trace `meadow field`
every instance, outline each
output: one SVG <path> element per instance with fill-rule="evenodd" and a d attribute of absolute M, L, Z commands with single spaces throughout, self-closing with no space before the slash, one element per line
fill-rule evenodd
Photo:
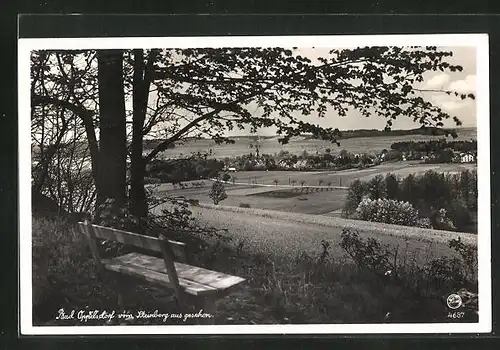
<path fill-rule="evenodd" d="M 400 162 L 386 163 L 370 168 L 360 170 L 328 171 L 305 172 L 301 171 L 244 171 L 231 173 L 236 179 L 234 185 L 231 181 L 225 185 L 227 197 L 221 204 L 228 206 L 238 206 L 246 204 L 253 208 L 310 214 L 337 215 L 344 204 L 349 183 L 357 179 L 366 181 L 377 175 L 385 175 L 390 173 L 403 177 L 409 174 L 420 174 L 430 170 L 449 173 L 475 169 L 477 164 L 419 164 L 417 160 L 409 162 Z M 160 196 L 165 194 L 184 197 L 197 200 L 202 203 L 211 203 L 209 196 L 211 180 L 204 180 L 205 184 L 204 188 L 174 188 L 172 184 L 150 185 L 156 195 Z M 327 188 L 330 182 L 332 187 L 342 186 L 344 188 Z M 301 181 L 305 181 L 303 189 L 301 185 Z M 322 185 L 318 186 L 321 179 Z"/>
<path fill-rule="evenodd" d="M 345 259 L 347 254 L 340 248 L 341 233 L 344 228 L 353 228 L 359 231 L 363 238 L 374 238 L 394 249 L 398 249 L 407 256 L 401 254 L 400 258 L 414 258 L 421 263 L 435 257 L 455 255 L 448 245 L 449 239 L 458 238 L 469 244 L 477 245 L 477 235 L 472 234 L 402 226 L 316 215 L 310 215 L 299 213 L 284 213 L 279 211 L 230 207 L 223 205 L 216 206 L 208 204 L 199 206 L 193 206 L 191 210 L 195 218 L 205 224 L 212 225 L 229 230 L 234 242 L 244 242 L 246 247 L 255 253 L 271 255 L 280 258 L 291 256 L 297 256 L 303 251 L 311 254 L 317 252 L 323 239 L 331 243 L 330 257 Z"/>
<path fill-rule="evenodd" d="M 327 148 L 330 148 L 333 154 L 340 152 L 343 149 L 351 153 L 374 153 L 379 152 L 384 149 L 390 149 L 391 144 L 404 141 L 418 141 L 435 140 L 445 138 L 445 136 L 417 135 L 408 135 L 404 136 L 388 136 L 366 137 L 359 137 L 340 140 L 340 147 L 327 141 L 306 139 L 303 137 L 298 137 L 292 138 L 288 144 L 283 145 L 278 142 L 279 137 L 263 138 L 258 142 L 261 154 L 276 154 L 283 150 L 298 155 L 306 151 L 311 154 L 320 153 L 324 153 Z M 165 151 L 161 155 L 167 158 L 175 158 L 198 152 L 205 152 L 209 150 L 213 152 L 212 157 L 217 158 L 233 157 L 255 152 L 255 149 L 250 148 L 250 144 L 254 145 L 257 143 L 248 137 L 234 137 L 235 144 L 225 144 L 217 145 L 214 141 L 206 139 L 202 140 L 193 140 L 187 141 L 182 144 L 177 144 L 175 148 Z M 476 128 L 464 128 L 458 130 L 458 138 L 455 140 L 469 140 L 477 138 Z M 450 140 L 453 138 L 449 137 L 446 139 Z"/>

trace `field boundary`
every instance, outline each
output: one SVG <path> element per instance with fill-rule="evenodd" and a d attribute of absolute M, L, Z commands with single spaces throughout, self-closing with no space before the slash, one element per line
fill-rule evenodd
<path fill-rule="evenodd" d="M 358 220 L 348 219 L 336 217 L 290 212 L 285 212 L 253 208 L 245 208 L 230 206 L 215 205 L 208 203 L 199 203 L 199 207 L 207 209 L 233 212 L 276 219 L 306 223 L 335 228 L 349 228 L 357 230 L 361 232 L 366 231 L 388 236 L 395 236 L 415 240 L 430 242 L 437 242 L 447 244 L 452 238 L 460 238 L 463 242 L 477 247 L 477 235 L 470 233 L 439 230 L 405 226 Z"/>
<path fill-rule="evenodd" d="M 270 187 L 279 189 L 282 188 L 290 188 L 294 189 L 299 188 L 320 188 L 329 189 L 348 190 L 349 188 L 350 187 L 340 186 L 318 186 L 310 185 L 300 186 L 284 185 L 264 184 L 250 183 L 252 184 L 239 182 L 225 181 L 220 179 L 210 178 L 209 180 L 213 182 L 219 181 L 225 184 L 236 185 L 254 186 L 257 187 Z"/>

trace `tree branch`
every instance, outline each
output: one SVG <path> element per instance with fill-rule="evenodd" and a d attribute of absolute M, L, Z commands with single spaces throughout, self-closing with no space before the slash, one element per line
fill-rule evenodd
<path fill-rule="evenodd" d="M 170 138 L 161 143 L 152 151 L 145 157 L 145 162 L 147 163 L 153 159 L 157 154 L 167 149 L 169 145 L 177 141 L 187 132 L 193 127 L 197 125 L 201 122 L 212 117 L 221 111 L 221 109 L 216 109 L 199 117 L 195 119 L 175 134 Z"/>
<path fill-rule="evenodd" d="M 99 167 L 98 165 L 99 153 L 99 148 L 94 128 L 92 117 L 94 113 L 88 110 L 82 106 L 76 105 L 70 102 L 53 97 L 36 95 L 32 95 L 31 98 L 32 104 L 37 105 L 52 105 L 69 110 L 79 117 L 80 117 L 85 128 L 91 155 L 92 171 L 97 188 L 99 188 L 99 184 L 97 175 Z"/>
<path fill-rule="evenodd" d="M 53 105 L 59 107 L 64 108 L 71 111 L 82 119 L 86 119 L 92 117 L 93 113 L 85 108 L 65 100 L 62 100 L 54 97 L 38 95 L 32 95 L 31 100 L 33 105 Z"/>

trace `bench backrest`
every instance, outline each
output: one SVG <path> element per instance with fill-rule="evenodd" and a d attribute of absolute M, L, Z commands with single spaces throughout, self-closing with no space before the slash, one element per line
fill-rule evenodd
<path fill-rule="evenodd" d="M 174 263 L 176 256 L 186 260 L 186 243 L 169 240 L 162 236 L 157 238 L 142 235 L 126 231 L 92 224 L 86 221 L 78 223 L 79 229 L 87 238 L 94 260 L 99 270 L 102 270 L 102 263 L 97 243 L 97 239 L 109 240 L 147 250 L 161 253 L 163 258 L 168 276 L 173 285 L 177 295 L 180 300 L 182 292 L 180 288 L 177 274 Z"/>

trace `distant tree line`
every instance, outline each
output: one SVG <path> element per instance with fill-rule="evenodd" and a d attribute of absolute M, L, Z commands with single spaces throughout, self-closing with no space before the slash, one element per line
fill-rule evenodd
<path fill-rule="evenodd" d="M 337 140 L 361 137 L 396 136 L 419 135 L 446 136 L 449 135 L 455 137 L 458 135 L 454 129 L 449 129 L 430 127 L 421 127 L 419 128 L 404 130 L 391 130 L 365 129 L 351 130 L 341 131 L 336 128 L 337 134 Z M 304 137 L 307 139 L 314 139 L 317 138 L 313 135 L 308 135 Z"/>
<path fill-rule="evenodd" d="M 203 157 L 192 157 L 194 158 L 167 160 L 154 160 L 146 167 L 147 177 L 151 183 L 151 179 L 157 179 L 161 182 L 177 184 L 186 181 L 218 177 L 217 176 L 224 168 L 224 164 L 222 161 L 215 159 L 207 159 Z"/>
<path fill-rule="evenodd" d="M 393 143 L 390 148 L 401 152 L 420 152 L 428 154 L 435 153 L 448 149 L 459 152 L 468 153 L 477 151 L 477 140 L 452 141 L 448 141 L 445 139 L 439 139 L 441 140 L 418 141 L 405 141 Z"/>

